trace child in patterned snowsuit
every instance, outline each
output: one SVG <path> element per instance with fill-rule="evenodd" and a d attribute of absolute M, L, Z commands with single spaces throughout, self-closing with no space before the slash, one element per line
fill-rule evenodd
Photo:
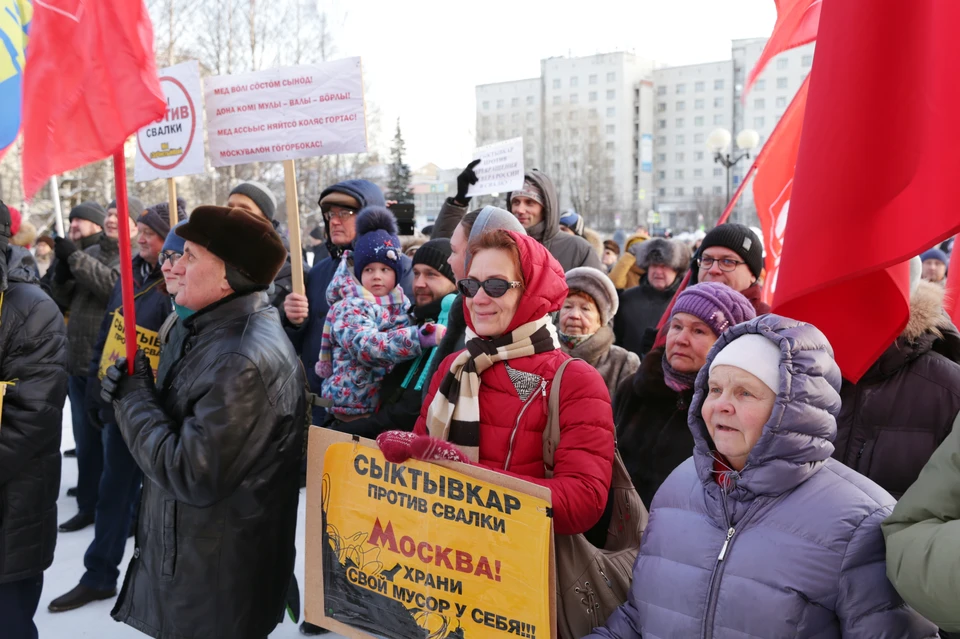
<path fill-rule="evenodd" d="M 353 251 L 346 251 L 327 291 L 327 300 L 330 306 L 323 330 L 320 358 L 316 365 L 317 375 L 322 378 L 322 397 L 333 402 L 327 413 L 344 422 L 374 413 L 378 409 L 381 381 L 396 363 L 419 356 L 421 351 L 436 345 L 443 335 L 443 326 L 427 324 L 418 329 L 407 314 L 410 303 L 399 285 L 401 247 L 393 214 L 383 207 L 370 206 L 361 211 L 356 220 L 357 239 Z"/>

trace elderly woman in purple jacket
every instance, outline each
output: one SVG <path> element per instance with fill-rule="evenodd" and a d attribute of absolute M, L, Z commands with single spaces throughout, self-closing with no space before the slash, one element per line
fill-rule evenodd
<path fill-rule="evenodd" d="M 774 315 L 765 315 L 730 329 L 718 339 L 698 377 L 688 420 L 695 442 L 694 455 L 673 472 L 655 495 L 627 601 L 590 638 L 685 638 L 743 639 L 753 637 L 900 639 L 936 638 L 938 629 L 904 604 L 885 575 L 885 550 L 880 524 L 892 512 L 895 500 L 874 483 L 832 459 L 841 376 L 828 341 L 816 327 Z"/>

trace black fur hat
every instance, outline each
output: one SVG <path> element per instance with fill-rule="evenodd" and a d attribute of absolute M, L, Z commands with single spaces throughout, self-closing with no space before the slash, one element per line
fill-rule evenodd
<path fill-rule="evenodd" d="M 661 238 L 652 238 L 630 248 L 636 257 L 637 266 L 645 270 L 651 265 L 660 264 L 665 265 L 682 274 L 689 268 L 691 257 L 690 249 L 684 244 L 676 240 Z"/>

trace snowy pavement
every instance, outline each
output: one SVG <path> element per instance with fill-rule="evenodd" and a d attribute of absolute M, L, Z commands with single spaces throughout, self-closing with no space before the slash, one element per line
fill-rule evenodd
<path fill-rule="evenodd" d="M 71 533 L 59 533 L 54 563 L 45 573 L 43 591 L 35 619 L 41 639 L 137 639 L 145 636 L 127 625 L 116 622 L 109 615 L 115 599 L 93 603 L 77 610 L 55 614 L 48 611 L 47 606 L 51 600 L 67 592 L 77 585 L 84 571 L 83 556 L 93 537 L 93 525 L 83 530 Z M 63 522 L 77 513 L 76 500 L 66 496 L 67 489 L 76 485 L 77 467 L 75 458 L 63 458 L 60 498 L 58 502 L 59 521 Z M 304 569 L 305 493 L 301 491 L 297 533 L 297 560 L 295 570 L 302 591 Z M 286 617 L 271 635 L 271 639 L 291 639 L 301 637 L 295 625 Z M 68 400 L 64 409 L 64 426 L 61 449 L 66 450 L 74 447 L 69 404 Z M 133 551 L 133 539 L 129 538 L 121 568 L 121 583 Z M 330 639 L 343 639 L 338 634 L 327 634 Z"/>

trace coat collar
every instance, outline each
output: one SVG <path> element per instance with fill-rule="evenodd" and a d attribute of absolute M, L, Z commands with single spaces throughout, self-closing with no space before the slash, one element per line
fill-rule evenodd
<path fill-rule="evenodd" d="M 259 311 L 268 306 L 268 301 L 265 292 L 260 291 L 250 293 L 232 294 L 202 309 L 183 321 L 184 325 L 192 334 L 197 335 L 222 322 L 232 319 L 249 315 Z"/>

